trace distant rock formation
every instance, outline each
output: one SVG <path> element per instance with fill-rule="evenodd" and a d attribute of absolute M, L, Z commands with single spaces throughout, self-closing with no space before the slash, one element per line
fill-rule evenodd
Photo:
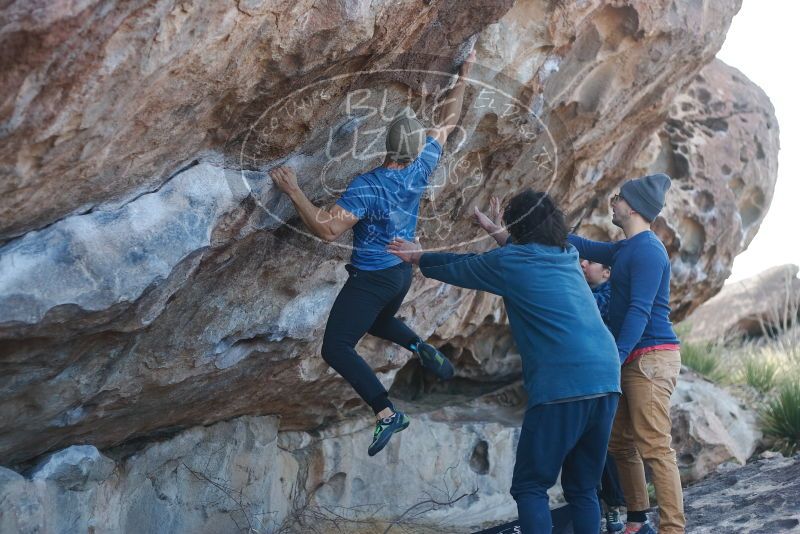
<path fill-rule="evenodd" d="M 717 295 L 702 305 L 686 319 L 689 330 L 688 339 L 714 342 L 733 339 L 745 336 L 757 337 L 778 332 L 788 327 L 792 327 L 800 317 L 800 280 L 797 275 L 800 269 L 795 265 L 783 265 L 768 269 L 750 278 L 726 285 Z"/>

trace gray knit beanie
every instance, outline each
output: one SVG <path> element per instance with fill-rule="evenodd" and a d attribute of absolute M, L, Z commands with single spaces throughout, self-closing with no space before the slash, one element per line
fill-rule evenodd
<path fill-rule="evenodd" d="M 656 217 L 664 206 L 665 202 L 665 195 L 671 185 L 671 178 L 667 175 L 662 173 L 658 173 L 626 181 L 621 188 L 620 195 L 630 206 L 634 210 L 644 217 L 647 221 L 652 222 Z"/>
<path fill-rule="evenodd" d="M 398 163 L 408 163 L 416 159 L 424 147 L 426 136 L 426 130 L 419 120 L 417 120 L 414 111 L 407 107 L 397 115 L 387 129 L 386 138 L 386 150 L 390 159 Z"/>

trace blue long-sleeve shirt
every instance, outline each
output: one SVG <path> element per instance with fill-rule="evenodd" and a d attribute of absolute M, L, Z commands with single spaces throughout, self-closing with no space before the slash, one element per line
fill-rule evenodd
<path fill-rule="evenodd" d="M 627 239 L 611 243 L 594 241 L 574 235 L 569 236 L 570 243 L 575 246 L 582 258 L 612 266 L 611 277 L 611 297 L 609 305 L 608 325 L 615 339 L 621 362 L 625 362 L 632 351 L 660 345 L 678 345 L 679 341 L 673 330 L 669 317 L 670 263 L 665 247 L 654 233 L 648 230 Z"/>
<path fill-rule="evenodd" d="M 528 406 L 569 398 L 615 392 L 620 393 L 620 369 L 614 340 L 601 318 L 580 268 L 577 251 L 570 245 L 566 251 L 560 248 L 535 244 L 509 245 L 481 254 L 424 253 L 419 261 L 423 275 L 457 286 L 485 291 L 502 296 L 508 314 L 511 330 L 522 359 L 523 379 L 528 395 Z"/>

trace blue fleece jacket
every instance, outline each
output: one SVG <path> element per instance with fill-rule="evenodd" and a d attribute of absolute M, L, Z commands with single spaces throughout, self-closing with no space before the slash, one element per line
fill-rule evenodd
<path fill-rule="evenodd" d="M 606 281 L 591 289 L 591 290 L 604 323 L 608 324 L 609 307 L 611 294 L 611 286 L 609 281 Z"/>
<path fill-rule="evenodd" d="M 615 392 L 620 392 L 620 368 L 613 338 L 604 324 L 580 269 L 577 251 L 571 245 L 566 249 L 535 244 L 510 244 L 483 254 L 424 253 L 420 261 L 421 272 L 427 277 L 461 287 L 486 291 L 503 297 L 513 335 L 522 360 L 524 384 L 528 394 L 528 406 L 574 397 Z"/>
<path fill-rule="evenodd" d="M 582 258 L 612 266 L 610 282 L 611 286 L 611 297 L 609 305 L 608 324 L 617 344 L 620 362 L 625 362 L 632 350 L 666 344 L 680 344 L 669 319 L 670 263 L 665 247 L 654 233 L 648 230 L 627 239 L 611 243 L 594 241 L 574 235 L 569 236 L 570 243 L 575 246 Z"/>

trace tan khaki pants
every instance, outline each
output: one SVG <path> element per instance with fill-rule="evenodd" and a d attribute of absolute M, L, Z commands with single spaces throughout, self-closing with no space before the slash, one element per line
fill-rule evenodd
<path fill-rule="evenodd" d="M 660 511 L 659 534 L 683 534 L 685 530 L 685 521 L 682 490 L 675 452 L 671 445 L 670 397 L 675 388 L 680 369 L 680 351 L 653 351 L 643 355 L 622 368 L 621 387 L 623 395 L 620 400 L 611 435 L 609 450 L 616 462 L 628 510 L 641 511 L 648 509 L 650 505 L 647 491 L 643 459 L 650 468 Z"/>

